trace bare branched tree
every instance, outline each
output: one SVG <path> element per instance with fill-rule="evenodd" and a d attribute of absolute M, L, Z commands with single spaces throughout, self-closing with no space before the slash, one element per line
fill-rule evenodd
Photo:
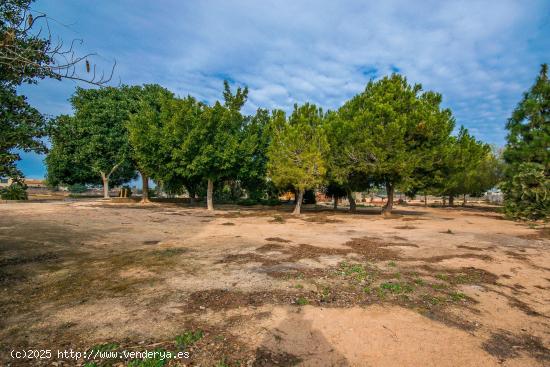
<path fill-rule="evenodd" d="M 70 43 L 66 43 L 52 35 L 50 24 L 53 19 L 43 13 L 35 11 L 30 8 L 30 0 L 7 0 L 0 5 L 0 69 L 4 80 L 8 80 L 17 86 L 22 82 L 33 82 L 40 78 L 68 79 L 85 82 L 90 84 L 102 86 L 112 81 L 116 64 L 115 60 L 108 73 L 98 72 L 96 66 L 91 60 L 99 55 L 95 53 L 78 54 L 76 48 L 84 42 L 80 39 L 73 39 Z"/>

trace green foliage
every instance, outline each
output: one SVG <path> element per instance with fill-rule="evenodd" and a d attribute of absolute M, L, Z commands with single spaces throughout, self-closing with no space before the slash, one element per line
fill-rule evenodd
<path fill-rule="evenodd" d="M 438 183 L 434 183 L 433 187 L 442 195 L 449 196 L 451 202 L 453 197 L 469 194 L 479 196 L 485 191 L 495 186 L 500 178 L 500 165 L 498 160 L 492 152 L 490 146 L 475 139 L 465 128 L 461 127 L 457 137 L 451 137 L 449 143 L 443 153 L 444 160 L 444 164 L 439 173 L 442 174 Z"/>
<path fill-rule="evenodd" d="M 514 174 L 502 186 L 506 194 L 505 207 L 505 212 L 508 216 L 519 219 L 548 219 L 550 215 L 550 180 L 548 174 L 543 165 L 535 163 L 524 163 L 516 167 Z"/>
<path fill-rule="evenodd" d="M 45 152 L 46 148 L 41 139 L 45 134 L 45 121 L 42 115 L 35 109 L 28 104 L 25 97 L 17 94 L 15 87 L 3 82 L 3 69 L 0 73 L 0 147 L 0 177 L 6 177 L 17 178 L 22 176 L 21 172 L 16 168 L 16 163 L 20 158 L 19 154 L 13 150 L 33 151 L 40 153 Z"/>
<path fill-rule="evenodd" d="M 76 183 L 72 185 L 67 186 L 70 193 L 78 194 L 81 193 L 86 192 L 88 189 L 86 185 L 78 183 Z"/>
<path fill-rule="evenodd" d="M 245 119 L 245 124 L 241 133 L 240 160 L 237 178 L 240 182 L 242 187 L 247 191 L 249 197 L 255 199 L 260 199 L 266 196 L 264 195 L 273 196 L 271 191 L 270 183 L 267 179 L 267 149 L 271 140 L 270 119 L 269 112 L 264 109 L 258 109 L 255 115 Z"/>
<path fill-rule="evenodd" d="M 0 77 L 2 81 L 14 86 L 24 83 L 36 83 L 37 79 L 41 79 L 48 77 L 59 79 L 58 75 L 54 74 L 52 70 L 46 67 L 55 63 L 52 53 L 52 47 L 56 47 L 46 39 L 40 36 L 39 32 L 32 32 L 34 22 L 27 18 L 30 13 L 30 5 L 33 0 L 3 0 L 0 4 L 0 46 L 7 55 L 15 55 L 8 58 L 9 62 L 2 60 L 0 71 Z M 13 57 L 16 55 L 21 57 Z"/>
<path fill-rule="evenodd" d="M 198 330 L 196 331 L 187 331 L 180 335 L 176 336 L 175 341 L 177 347 L 183 349 L 184 349 L 192 345 L 198 341 L 203 338 L 204 334 L 202 330 Z"/>
<path fill-rule="evenodd" d="M 16 181 L 7 187 L 3 188 L 0 192 L 0 198 L 3 200 L 28 200 L 27 190 L 27 186 L 23 183 Z"/>
<path fill-rule="evenodd" d="M 505 210 L 509 216 L 520 219 L 548 219 L 550 215 L 550 81 L 548 77 L 548 65 L 544 64 L 533 86 L 525 95 L 514 111 L 506 126 L 509 132 L 507 139 L 507 144 L 503 154 L 506 163 L 505 172 L 505 181 L 502 186 L 505 197 Z"/>
<path fill-rule="evenodd" d="M 410 85 L 403 76 L 394 74 L 376 81 L 370 81 L 364 92 L 356 96 L 342 106 L 335 117 L 329 135 L 334 135 L 334 140 L 340 142 L 331 154 L 334 158 L 334 173 L 343 183 L 350 175 L 357 174 L 372 182 L 385 184 L 390 198 L 396 185 L 406 188 L 417 184 L 416 179 L 420 169 L 430 173 L 434 160 L 437 161 L 438 152 L 447 142 L 454 123 L 450 110 L 440 108 L 441 96 L 433 92 L 422 92 L 420 84 Z M 388 200 L 388 210 L 392 210 L 390 204 L 393 200 Z"/>
<path fill-rule="evenodd" d="M 170 133 L 174 123 L 174 119 L 177 114 L 185 114 L 187 111 L 180 101 L 176 101 L 174 95 L 166 89 L 156 84 L 136 87 L 136 92 L 139 96 L 139 101 L 135 109 L 126 122 L 126 126 L 128 130 L 128 137 L 131 147 L 131 155 L 140 173 L 158 182 L 162 182 L 171 191 L 178 191 L 175 182 L 182 183 L 181 177 L 176 177 L 172 169 L 171 153 L 172 145 L 176 143 Z"/>
<path fill-rule="evenodd" d="M 324 182 L 326 170 L 325 156 L 328 152 L 328 143 L 322 127 L 323 119 L 322 110 L 311 104 L 306 104 L 299 107 L 295 104 L 294 111 L 287 120 L 283 111 L 274 111 L 272 118 L 273 137 L 268 149 L 268 169 L 270 177 L 277 187 L 291 186 L 298 190 L 303 190 L 315 188 Z"/>
<path fill-rule="evenodd" d="M 125 123 L 132 111 L 136 109 L 137 99 L 137 92 L 135 88 L 128 87 L 114 88 L 109 87 L 100 89 L 77 89 L 71 100 L 74 111 L 74 116 L 68 116 L 62 115 L 55 120 L 50 129 L 50 135 L 52 142 L 52 148 L 46 159 L 48 182 L 54 186 L 61 183 L 70 184 L 78 183 L 95 184 L 102 182 L 102 175 L 112 184 L 119 184 L 130 180 L 135 177 L 135 169 L 133 164 L 128 136 Z"/>

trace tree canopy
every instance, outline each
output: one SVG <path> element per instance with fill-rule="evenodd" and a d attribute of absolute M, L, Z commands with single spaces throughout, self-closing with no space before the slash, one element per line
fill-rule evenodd
<path fill-rule="evenodd" d="M 268 148 L 268 168 L 269 176 L 278 187 L 292 186 L 298 193 L 294 214 L 300 214 L 301 206 L 305 190 L 317 187 L 325 181 L 326 167 L 326 156 L 328 152 L 328 144 L 323 127 L 324 116 L 322 110 L 313 104 L 307 103 L 301 106 L 295 105 L 292 113 L 287 119 L 283 111 L 274 111 L 272 119 L 272 128 L 273 134 L 271 143 Z"/>
<path fill-rule="evenodd" d="M 418 84 L 410 85 L 403 76 L 395 74 L 376 81 L 370 81 L 363 92 L 344 104 L 338 112 L 337 122 L 342 125 L 334 130 L 340 137 L 341 144 L 335 154 L 336 164 L 340 166 L 339 175 L 344 177 L 359 173 L 376 183 L 385 184 L 388 196 L 384 211 L 391 212 L 395 187 L 398 185 L 406 189 L 414 184 L 415 172 L 422 168 L 429 170 L 438 149 L 447 142 L 454 123 L 450 110 L 440 108 L 441 95 L 430 91 L 422 93 L 422 87 Z"/>
<path fill-rule="evenodd" d="M 505 181 L 502 186 L 505 196 L 505 209 L 508 215 L 515 218 L 530 219 L 548 218 L 550 214 L 550 82 L 548 78 L 548 64 L 543 64 L 534 84 L 525 94 L 505 126 L 508 130 L 507 143 L 503 155 L 506 164 L 505 171 Z"/>
<path fill-rule="evenodd" d="M 105 197 L 108 197 L 109 182 L 120 183 L 128 181 L 135 177 L 135 169 L 126 126 L 130 113 L 136 109 L 137 98 L 135 89 L 129 87 L 115 88 L 110 87 L 99 89 L 86 89 L 78 88 L 70 100 L 74 110 L 74 116 L 61 116 L 52 127 L 52 149 L 46 160 L 48 172 L 48 181 L 53 185 L 60 183 L 70 184 L 75 183 L 86 183 L 95 184 L 99 181 L 103 183 Z"/>

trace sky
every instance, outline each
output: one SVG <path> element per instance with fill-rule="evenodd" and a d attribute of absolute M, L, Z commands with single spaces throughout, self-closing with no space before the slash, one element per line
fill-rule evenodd
<path fill-rule="evenodd" d="M 363 91 L 367 82 L 397 72 L 407 77 L 410 83 L 420 83 L 425 90 L 432 90 L 443 94 L 443 105 L 452 109 L 457 125 L 463 125 L 479 139 L 499 147 L 505 144 L 505 122 L 524 93 L 533 83 L 542 63 L 550 61 L 550 1 L 327 1 L 285 1 L 183 1 L 37 0 L 32 9 L 48 13 L 51 31 L 66 43 L 73 39 L 82 39 L 83 43 L 77 50 L 82 54 L 93 52 L 98 54 L 91 60 L 107 73 L 116 59 L 115 75 L 112 84 L 130 84 L 159 83 L 181 96 L 192 95 L 208 104 L 221 99 L 224 78 L 235 86 L 249 86 L 249 99 L 243 111 L 253 113 L 258 107 L 291 110 L 294 103 L 312 102 L 326 109 L 336 109 L 352 96 Z M 42 113 L 52 116 L 72 112 L 68 99 L 78 84 L 72 81 L 43 80 L 37 84 L 19 88 Z M 28 178 L 42 178 L 45 173 L 43 156 L 24 152 L 19 166 Z"/>

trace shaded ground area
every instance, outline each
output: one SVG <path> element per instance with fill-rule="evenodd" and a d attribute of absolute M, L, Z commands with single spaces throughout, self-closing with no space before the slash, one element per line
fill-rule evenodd
<path fill-rule="evenodd" d="M 213 366 L 367 366 L 423 365 L 444 366 L 542 366 L 550 364 L 550 242 L 547 228 L 506 221 L 492 210 L 402 207 L 390 218 L 379 216 L 375 208 L 362 208 L 357 214 L 309 209 L 300 218 L 292 217 L 286 208 L 242 208 L 227 206 L 213 214 L 201 209 L 170 203 L 137 204 L 89 201 L 1 204 L 0 209 L 0 335 L 1 339 L 0 360 L 1 365 L 74 365 L 103 366 L 126 365 L 135 366 L 190 365 Z M 11 359 L 11 350 L 73 350 L 93 352 L 93 358 Z M 110 352 L 144 350 L 189 352 L 190 358 L 166 359 L 119 358 Z"/>

